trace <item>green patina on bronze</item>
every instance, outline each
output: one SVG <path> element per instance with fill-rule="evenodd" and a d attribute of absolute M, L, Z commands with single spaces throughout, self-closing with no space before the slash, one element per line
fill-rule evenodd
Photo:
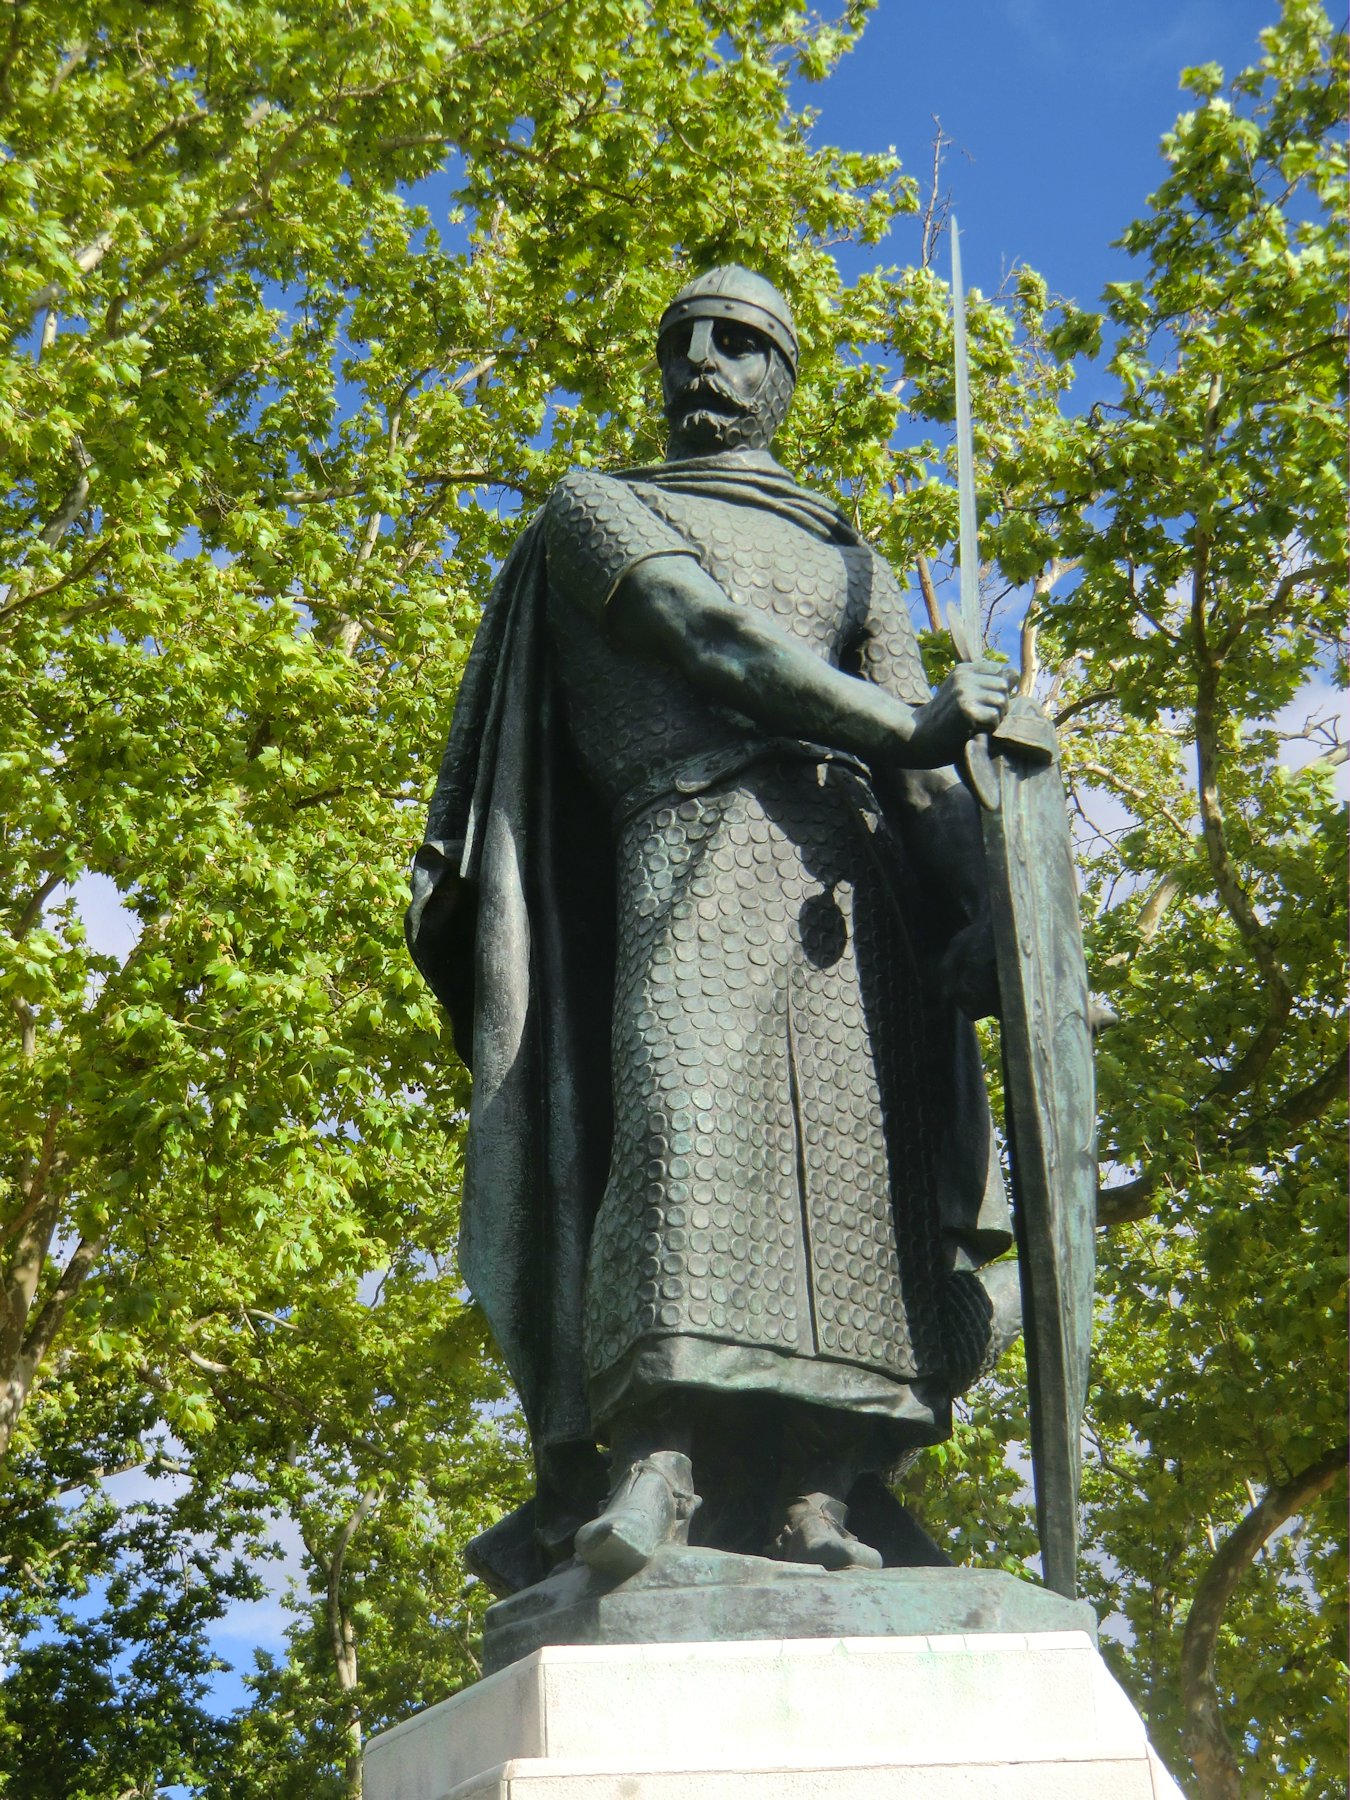
<path fill-rule="evenodd" d="M 663 317 L 660 343 L 672 448 L 666 464 L 608 474 L 574 470 L 523 535 L 490 598 L 466 673 L 414 881 L 408 939 L 475 1073 L 460 1260 L 519 1386 L 537 1460 L 536 1501 L 479 1542 L 476 1564 L 504 1591 L 536 1581 L 572 1550 L 613 1576 L 680 1542 L 859 1569 L 940 1558 L 890 1498 L 880 1477 L 950 1431 L 950 1405 L 1016 1332 L 1016 1284 L 1001 1255 L 1013 1241 L 971 1021 L 995 1005 L 994 946 L 980 809 L 951 766 L 966 740 L 1003 717 L 1008 681 L 994 665 L 971 662 L 931 694 L 895 576 L 829 502 L 801 487 L 768 454 L 791 393 L 797 339 L 786 304 L 762 279 L 732 268 L 690 283 Z"/>

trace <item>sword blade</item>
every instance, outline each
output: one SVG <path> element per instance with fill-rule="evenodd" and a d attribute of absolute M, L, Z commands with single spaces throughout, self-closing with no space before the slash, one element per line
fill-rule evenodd
<path fill-rule="evenodd" d="M 960 612 L 970 656 L 978 658 L 983 648 L 978 584 L 979 566 L 965 307 L 957 223 L 954 216 L 951 223 L 952 291 L 956 401 L 956 433 L 959 512 Z"/>

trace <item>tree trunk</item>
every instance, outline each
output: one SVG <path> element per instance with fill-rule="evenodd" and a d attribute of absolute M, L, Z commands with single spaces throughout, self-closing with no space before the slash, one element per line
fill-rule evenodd
<path fill-rule="evenodd" d="M 310 1551 L 325 1577 L 328 1634 L 339 1688 L 344 1701 L 346 1750 L 343 1766 L 343 1789 L 346 1800 L 363 1800 L 363 1731 L 358 1687 L 359 1681 L 358 1650 L 355 1631 L 349 1612 L 342 1599 L 342 1582 L 347 1551 L 359 1529 L 383 1501 L 383 1490 L 367 1492 L 337 1534 L 329 1557 L 325 1558 L 310 1546 Z"/>
<path fill-rule="evenodd" d="M 42 1299 L 40 1289 L 61 1212 L 60 1198 L 44 1197 L 26 1220 L 20 1215 L 17 1241 L 0 1266 L 0 1462 L 5 1456 L 41 1365 L 50 1351 L 71 1304 L 103 1250 L 107 1236 L 80 1239 L 51 1290 Z"/>
<path fill-rule="evenodd" d="M 1244 1800 L 1240 1768 L 1222 1724 L 1213 1660 L 1217 1638 L 1226 1606 L 1249 1564 L 1275 1530 L 1329 1487 L 1346 1466 L 1350 1445 L 1342 1444 L 1279 1487 L 1268 1490 L 1221 1545 L 1195 1590 L 1186 1624 L 1181 1655 L 1181 1689 L 1185 1717 L 1184 1741 L 1197 1780 L 1199 1800 Z"/>

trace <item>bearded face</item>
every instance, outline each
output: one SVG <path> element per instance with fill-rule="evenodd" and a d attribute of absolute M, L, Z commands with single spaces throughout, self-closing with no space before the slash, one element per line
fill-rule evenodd
<path fill-rule="evenodd" d="M 731 449 L 767 449 L 787 413 L 793 388 L 792 376 L 783 355 L 755 328 L 732 321 L 697 318 L 680 322 L 662 335 L 658 349 L 662 368 L 665 415 L 671 427 L 669 456 L 673 459 L 714 454 Z"/>

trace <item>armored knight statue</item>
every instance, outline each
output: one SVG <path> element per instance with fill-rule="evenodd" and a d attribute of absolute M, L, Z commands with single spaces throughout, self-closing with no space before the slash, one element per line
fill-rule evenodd
<path fill-rule="evenodd" d="M 536 1459 L 535 1501 L 479 1542 L 478 1565 L 501 1590 L 527 1584 L 573 1553 L 607 1577 L 631 1576 L 664 1544 L 690 1542 L 842 1570 L 900 1560 L 877 1503 L 885 1473 L 950 1432 L 952 1403 L 1017 1331 L 1017 1283 L 1010 1222 L 971 1020 L 997 1008 L 977 804 L 952 768 L 968 738 L 997 727 L 1009 704 L 1008 674 L 993 661 L 968 661 L 931 692 L 895 575 L 831 502 L 796 484 L 769 449 L 791 401 L 800 346 L 785 298 L 740 267 L 719 267 L 686 285 L 661 316 L 657 338 L 670 447 L 661 466 L 568 474 L 521 537 L 490 597 L 465 674 L 415 876 L 408 930 L 413 956 L 447 1009 L 473 1084 L 460 1250 L 462 1267 L 518 1385 Z"/>

